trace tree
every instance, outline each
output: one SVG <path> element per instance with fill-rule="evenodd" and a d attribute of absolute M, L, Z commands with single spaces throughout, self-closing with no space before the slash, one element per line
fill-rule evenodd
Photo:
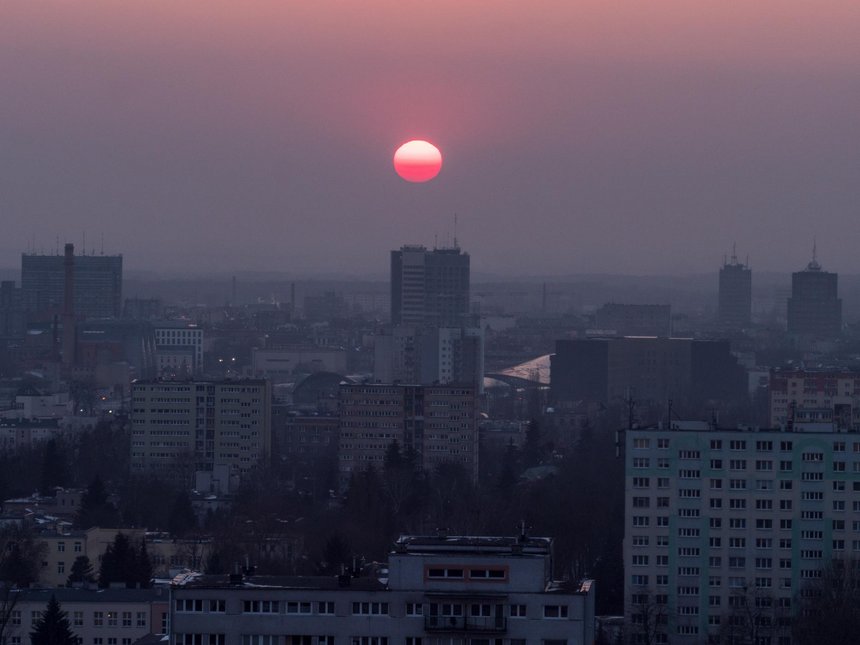
<path fill-rule="evenodd" d="M 4 582 L 16 587 L 23 588 L 28 587 L 38 581 L 42 553 L 46 547 L 44 543 L 36 543 L 32 531 L 13 525 L 0 530 L 0 547 L 2 555 L 0 559 L 0 581 Z"/>
<path fill-rule="evenodd" d="M 68 470 L 66 460 L 64 455 L 64 451 L 58 448 L 58 443 L 56 439 L 50 439 L 45 445 L 42 463 L 40 482 L 40 494 L 44 496 L 51 496 L 54 488 L 58 486 L 64 486 L 68 484 Z"/>
<path fill-rule="evenodd" d="M 73 633 L 66 613 L 62 610 L 56 597 L 52 595 L 46 609 L 36 623 L 34 629 L 30 634 L 32 645 L 77 645 L 78 637 Z"/>
<path fill-rule="evenodd" d="M 197 520 L 191 502 L 190 496 L 184 491 L 180 491 L 176 495 L 171 506 L 167 522 L 168 529 L 172 536 L 177 537 L 182 537 L 191 531 L 197 528 Z"/>
<path fill-rule="evenodd" d="M 119 522 L 117 509 L 109 500 L 107 490 L 100 476 L 96 475 L 83 495 L 77 519 L 78 526 L 84 530 L 94 526 L 107 527 L 116 526 Z"/>
<path fill-rule="evenodd" d="M 76 558 L 73 564 L 67 581 L 66 586 L 70 587 L 76 584 L 91 583 L 95 581 L 94 573 L 92 564 L 88 557 L 84 555 Z"/>
<path fill-rule="evenodd" d="M 645 591 L 633 594 L 631 601 L 632 608 L 631 614 L 631 623 L 629 627 L 633 641 L 645 645 L 651 645 L 658 642 L 659 634 L 666 634 L 668 619 L 668 610 L 665 596 L 656 595 L 650 591 Z"/>
<path fill-rule="evenodd" d="M 798 645 L 817 645 L 823 643 L 839 643 L 843 645 L 855 645 L 860 643 L 860 560 L 835 560 L 822 570 L 821 578 L 802 589 L 795 612 L 793 626 L 793 641 Z"/>
<path fill-rule="evenodd" d="M 142 542 L 137 551 L 132 545 L 127 536 L 118 532 L 113 543 L 108 546 L 102 558 L 99 574 L 99 587 L 107 587 L 113 584 L 121 583 L 130 588 L 140 587 L 145 588 L 150 587 L 152 575 L 152 567 L 146 549 L 145 543 Z"/>

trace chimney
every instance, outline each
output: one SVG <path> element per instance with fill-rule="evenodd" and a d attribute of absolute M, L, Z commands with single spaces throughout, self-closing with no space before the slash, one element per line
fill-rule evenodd
<path fill-rule="evenodd" d="M 68 371 L 75 364 L 75 335 L 74 290 L 74 244 L 66 243 L 64 249 L 64 298 L 62 319 L 63 325 L 63 365 Z"/>

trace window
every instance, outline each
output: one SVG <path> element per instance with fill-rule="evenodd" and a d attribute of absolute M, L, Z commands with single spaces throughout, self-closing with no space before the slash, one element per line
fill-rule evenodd
<path fill-rule="evenodd" d="M 243 613 L 279 613 L 279 601 L 269 600 L 245 600 L 243 603 Z"/>
<path fill-rule="evenodd" d="M 136 612 L 136 626 L 145 628 L 147 624 L 147 612 Z"/>
<path fill-rule="evenodd" d="M 526 617 L 526 604 L 511 604 L 510 607 L 510 616 L 513 617 L 523 618 Z"/>
<path fill-rule="evenodd" d="M 122 627 L 132 627 L 132 612 L 122 612 L 121 618 L 122 622 Z"/>
<path fill-rule="evenodd" d="M 93 625 L 96 627 L 100 627 L 104 625 L 104 615 L 102 611 L 97 611 L 93 613 Z"/>
<path fill-rule="evenodd" d="M 429 567 L 426 571 L 426 577 L 430 579 L 463 579 L 464 575 L 464 572 L 462 568 L 441 568 Z"/>
<path fill-rule="evenodd" d="M 84 622 L 84 617 L 83 611 L 73 611 L 73 626 L 83 626 Z"/>
<path fill-rule="evenodd" d="M 303 614 L 307 615 L 312 613 L 312 605 L 310 602 L 306 602 L 288 601 L 286 604 L 286 614 Z"/>
<path fill-rule="evenodd" d="M 633 438 L 633 449 L 648 449 L 650 446 L 650 439 L 646 438 Z"/>
<path fill-rule="evenodd" d="M 117 624 L 118 617 L 116 612 L 107 612 L 108 624 L 108 626 L 116 626 Z"/>
<path fill-rule="evenodd" d="M 321 601 L 317 603 L 317 613 L 324 615 L 333 615 L 335 612 L 335 605 L 334 601 Z M 418 604 L 419 612 L 422 605 Z"/>
<path fill-rule="evenodd" d="M 650 485 L 650 477 L 633 477 L 633 488 L 648 488 Z"/>
<path fill-rule="evenodd" d="M 60 574 L 64 574 L 65 572 L 65 564 L 62 560 L 57 563 L 57 573 Z"/>
<path fill-rule="evenodd" d="M 65 542 L 61 541 L 57 543 L 57 551 L 60 552 L 65 552 Z"/>
<path fill-rule="evenodd" d="M 543 612 L 544 618 L 568 618 L 568 605 L 544 605 L 544 609 Z M 645 584 L 647 584 L 647 575 L 646 580 Z"/>
<path fill-rule="evenodd" d="M 388 615 L 389 611 L 387 602 L 352 602 L 352 615 Z"/>
<path fill-rule="evenodd" d="M 278 645 L 278 636 L 274 635 L 248 635 L 246 634 L 242 636 L 242 645 Z"/>
<path fill-rule="evenodd" d="M 406 616 L 423 616 L 423 606 L 421 603 L 417 603 L 407 602 L 406 605 Z"/>

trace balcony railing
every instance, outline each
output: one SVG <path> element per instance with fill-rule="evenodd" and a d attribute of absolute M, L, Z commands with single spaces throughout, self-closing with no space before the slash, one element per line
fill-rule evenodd
<path fill-rule="evenodd" d="M 507 627 L 506 617 L 448 616 L 431 615 L 425 617 L 425 631 L 432 632 L 442 632 L 446 631 L 465 632 L 505 632 Z"/>

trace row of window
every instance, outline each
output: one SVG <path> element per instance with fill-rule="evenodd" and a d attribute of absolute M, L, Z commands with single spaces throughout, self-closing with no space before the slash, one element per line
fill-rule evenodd
<path fill-rule="evenodd" d="M 147 626 L 147 612 L 128 612 L 93 611 L 91 624 L 95 627 L 122 627 L 126 628 Z M 77 628 L 85 625 L 85 611 L 71 611 L 71 624 Z M 22 612 L 18 610 L 12 610 L 10 616 L 10 623 L 14 626 L 22 625 Z M 43 611 L 34 609 L 31 613 L 31 625 L 35 625 L 41 618 Z"/>

